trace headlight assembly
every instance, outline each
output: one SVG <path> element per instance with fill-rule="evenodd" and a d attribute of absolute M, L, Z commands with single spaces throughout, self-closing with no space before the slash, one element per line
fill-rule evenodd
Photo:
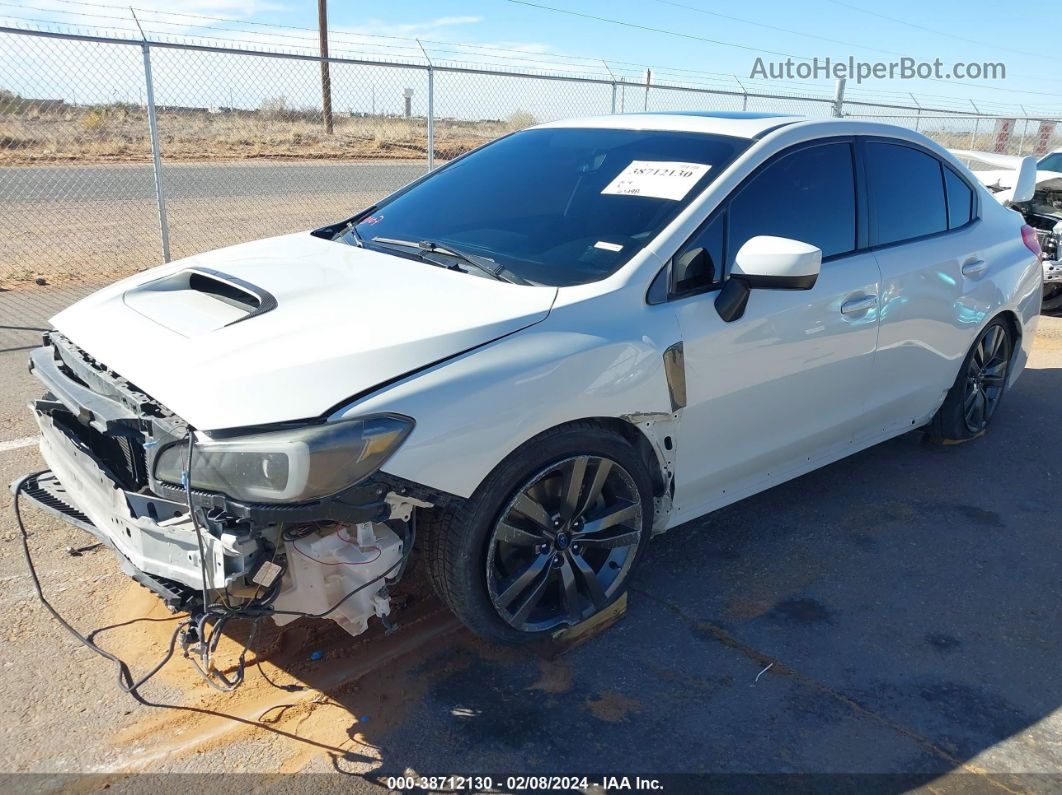
<path fill-rule="evenodd" d="M 400 415 L 381 414 L 366 417 L 228 439 L 195 443 L 190 468 L 191 488 L 223 493 L 235 499 L 260 503 L 301 502 L 333 494 L 359 482 L 379 469 L 413 430 L 414 420 Z M 172 484 L 182 484 L 187 465 L 188 444 L 177 443 L 164 449 L 155 460 L 155 477 Z"/>

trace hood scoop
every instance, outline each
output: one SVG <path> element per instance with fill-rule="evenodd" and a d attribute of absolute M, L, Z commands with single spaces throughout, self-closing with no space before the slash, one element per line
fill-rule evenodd
<path fill-rule="evenodd" d="M 202 267 L 192 267 L 143 284 L 126 291 L 122 297 L 123 302 L 132 310 L 174 332 L 186 337 L 193 337 L 220 329 L 266 313 L 277 307 L 277 301 L 270 293 L 237 277 Z"/>

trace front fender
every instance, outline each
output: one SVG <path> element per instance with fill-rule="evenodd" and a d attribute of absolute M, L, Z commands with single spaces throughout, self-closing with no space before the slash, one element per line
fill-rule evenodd
<path fill-rule="evenodd" d="M 416 429 L 383 468 L 387 473 L 463 497 L 470 497 L 489 472 L 512 451 L 542 431 L 577 419 L 672 413 L 662 353 L 680 338 L 678 326 L 667 307 L 648 307 L 641 301 L 621 312 L 613 294 L 556 308 L 545 321 L 385 388 L 342 410 L 337 417 L 384 411 L 396 412 L 415 418 Z"/>

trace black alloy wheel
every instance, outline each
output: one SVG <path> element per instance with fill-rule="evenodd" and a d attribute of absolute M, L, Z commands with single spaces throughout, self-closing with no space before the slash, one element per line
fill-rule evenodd
<path fill-rule="evenodd" d="M 1009 336 L 1002 324 L 993 324 L 988 327 L 977 343 L 967 363 L 963 408 L 964 419 L 969 433 L 976 434 L 984 431 L 996 409 L 1004 390 L 1012 353 L 1012 348 Z"/>
<path fill-rule="evenodd" d="M 643 531 L 642 501 L 634 477 L 616 461 L 600 456 L 576 455 L 550 465 L 519 486 L 496 522 L 489 537 L 486 565 L 488 595 L 499 616 L 510 626 L 521 632 L 540 632 L 580 622 L 607 606 L 623 585 L 641 543 Z"/>

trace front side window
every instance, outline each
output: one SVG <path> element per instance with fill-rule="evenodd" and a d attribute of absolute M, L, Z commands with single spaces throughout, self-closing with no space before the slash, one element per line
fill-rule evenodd
<path fill-rule="evenodd" d="M 653 239 L 685 207 L 751 142 L 746 140 L 708 134 L 616 129 L 547 128 L 524 131 L 508 136 L 442 168 L 422 182 L 381 203 L 355 226 L 360 236 L 372 248 L 374 238 L 437 242 L 490 258 L 519 277 L 535 283 L 562 286 L 593 282 L 612 274 Z"/>
<path fill-rule="evenodd" d="M 867 142 L 865 164 L 870 197 L 872 244 L 883 245 L 945 231 L 949 225 L 941 163 L 935 157 L 908 146 L 877 142 Z"/>
<path fill-rule="evenodd" d="M 729 233 L 727 241 L 727 264 L 732 265 L 739 249 L 749 238 L 760 235 L 770 235 L 798 240 L 819 247 L 826 258 L 854 251 L 856 244 L 856 202 L 852 148 L 847 142 L 818 145 L 798 150 L 769 165 L 742 188 L 729 205 Z"/>

